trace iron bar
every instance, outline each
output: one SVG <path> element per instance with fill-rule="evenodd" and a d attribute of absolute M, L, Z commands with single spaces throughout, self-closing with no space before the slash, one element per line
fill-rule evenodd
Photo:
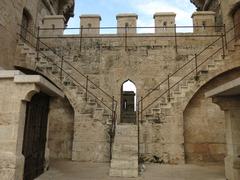
<path fill-rule="evenodd" d="M 141 115 L 140 122 L 142 123 L 143 118 L 142 120 L 143 117 L 143 113 L 142 115 L 143 112 L 142 110 L 143 108 L 143 97 L 141 97 Z"/>
<path fill-rule="evenodd" d="M 129 35 L 126 37 L 131 38 L 166 38 L 173 38 L 176 36 L 174 35 L 158 35 L 153 33 L 149 33 L 147 34 L 143 34 Z M 108 34 L 99 34 L 101 35 L 96 35 L 92 36 L 86 35 L 82 36 L 82 39 L 95 39 L 99 38 L 100 39 L 115 38 L 119 38 L 119 39 L 123 37 L 123 35 L 113 34 L 114 35 Z M 180 38 L 184 38 L 191 37 L 189 38 L 197 37 L 201 38 L 202 37 L 210 38 L 213 37 L 217 37 L 222 36 L 218 34 L 212 35 L 203 34 L 201 35 L 194 35 L 191 33 L 189 33 L 189 35 L 182 33 L 178 34 L 177 32 L 176 37 Z M 43 39 L 56 39 L 54 38 L 63 39 L 75 39 L 79 38 L 80 35 L 65 35 L 61 36 L 45 36 L 40 38 Z"/>
<path fill-rule="evenodd" d="M 194 58 L 195 56 L 195 80 L 198 80 L 198 65 L 197 58 L 197 54 L 195 54 Z"/>
<path fill-rule="evenodd" d="M 224 36 L 222 32 L 221 36 L 222 40 L 222 56 L 224 60 L 225 58 L 225 49 L 224 40 Z"/>
<path fill-rule="evenodd" d="M 80 54 L 82 51 L 82 40 L 83 30 L 83 26 L 81 26 L 80 31 Z"/>
<path fill-rule="evenodd" d="M 224 31 L 224 35 L 225 45 L 226 51 L 228 49 L 227 36 L 226 30 L 226 26 L 225 23 L 223 27 Z"/>
<path fill-rule="evenodd" d="M 168 28 L 171 29 L 174 27 L 170 26 L 140 26 L 138 27 L 129 27 L 130 30 L 130 28 L 145 29 L 149 29 L 162 28 L 160 29 L 164 28 Z M 123 29 L 126 27 L 107 26 L 109 27 L 104 26 L 102 27 L 90 27 L 92 28 L 87 27 L 83 27 L 82 29 Z M 176 26 L 176 28 L 202 28 L 202 26 Z M 78 28 L 55 28 L 55 30 L 62 30 L 60 29 L 69 30 L 77 30 L 81 29 L 81 27 L 76 27 Z M 219 28 L 224 26 L 205 26 L 206 28 L 215 27 L 215 28 L 219 27 Z M 39 30 L 52 30 L 52 28 L 42 28 Z"/>
<path fill-rule="evenodd" d="M 110 130 L 110 161 L 112 158 L 112 151 L 113 139 L 115 135 L 115 109 L 114 111 L 115 106 L 114 101 L 115 103 L 114 99 L 114 95 L 112 98 L 112 122 Z"/>
<path fill-rule="evenodd" d="M 128 27 L 126 25 L 125 30 L 125 39 L 124 37 L 125 44 L 124 42 L 125 47 L 125 51 L 127 51 L 127 34 L 128 28 L 127 30 Z"/>
<path fill-rule="evenodd" d="M 63 78 L 63 73 L 62 75 L 63 65 L 64 57 L 62 56 L 61 60 L 60 73 L 60 79 L 62 82 Z"/>
<path fill-rule="evenodd" d="M 170 77 L 171 77 L 169 73 L 168 75 L 168 82 L 167 80 L 168 86 L 168 91 L 167 91 L 168 93 L 167 98 L 169 103 L 170 101 Z"/>
<path fill-rule="evenodd" d="M 139 104 L 138 102 L 137 110 L 138 116 L 137 114 L 138 118 L 137 122 L 138 132 L 138 164 L 140 164 L 140 128 L 139 115 Z"/>
<path fill-rule="evenodd" d="M 36 46 L 37 58 L 36 59 L 38 62 L 39 60 L 39 55 L 40 43 L 39 45 L 40 39 L 40 26 L 38 26 L 37 31 L 37 39 Z M 35 65 L 36 63 L 36 62 L 35 60 Z"/>
<path fill-rule="evenodd" d="M 90 77 L 86 76 L 86 101 L 88 98 L 88 86 L 89 78 Z"/>
<path fill-rule="evenodd" d="M 174 25 L 174 35 L 175 43 L 175 47 L 176 55 L 178 53 L 178 49 L 177 40 L 177 28 L 175 23 Z"/>

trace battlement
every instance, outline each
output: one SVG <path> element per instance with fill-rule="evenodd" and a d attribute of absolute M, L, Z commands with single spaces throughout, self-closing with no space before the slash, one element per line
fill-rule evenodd
<path fill-rule="evenodd" d="M 215 13 L 210 11 L 202 11 L 200 12 L 195 12 L 192 14 L 193 26 L 193 32 L 198 34 L 205 33 L 215 33 Z M 173 12 L 158 12 L 153 15 L 153 18 L 156 26 L 148 28 L 155 28 L 155 34 L 172 34 L 176 32 L 176 21 L 175 23 L 176 14 Z M 118 14 L 116 17 L 117 23 L 117 27 L 114 28 L 117 29 L 117 34 L 137 34 L 137 25 L 138 15 L 134 13 L 125 13 L 123 14 Z M 99 35 L 100 33 L 101 25 L 100 27 L 101 16 L 97 14 L 84 14 L 80 16 L 80 30 L 79 34 L 84 35 Z M 52 18 L 47 17 L 43 19 L 43 27 L 46 28 L 54 29 L 54 27 L 64 27 L 64 21 L 62 21 L 62 17 Z"/>

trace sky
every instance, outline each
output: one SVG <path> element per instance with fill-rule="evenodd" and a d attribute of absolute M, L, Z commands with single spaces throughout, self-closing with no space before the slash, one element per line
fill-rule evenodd
<path fill-rule="evenodd" d="M 134 13 L 138 14 L 138 22 L 137 26 L 149 26 L 153 27 L 154 23 L 153 14 L 156 12 L 174 12 L 177 14 L 176 19 L 176 23 L 178 26 L 185 25 L 192 25 L 192 21 L 191 17 L 192 13 L 196 10 L 195 6 L 188 0 L 75 0 L 75 14 L 74 18 L 71 18 L 68 24 L 68 28 L 69 27 L 79 28 L 80 24 L 79 16 L 83 14 L 98 14 L 102 17 L 101 26 L 103 27 L 116 26 L 116 15 L 120 13 Z M 141 31 L 141 34 L 152 30 L 147 30 L 146 29 Z M 101 33 L 112 33 L 109 31 L 107 32 L 101 31 Z M 75 33 L 80 31 L 75 30 Z M 72 34 L 74 31 L 68 33 Z"/>

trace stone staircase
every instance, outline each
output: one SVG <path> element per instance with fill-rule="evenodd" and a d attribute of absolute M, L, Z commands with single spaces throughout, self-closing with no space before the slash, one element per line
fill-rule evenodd
<path fill-rule="evenodd" d="M 240 66 L 240 62 L 237 60 L 239 56 L 240 52 L 240 45 L 235 43 L 234 47 L 229 47 L 225 57 L 222 56 L 222 51 L 220 51 L 213 57 L 208 61 L 201 66 L 198 70 L 198 77 L 196 80 L 196 75 L 194 71 L 191 76 L 185 77 L 187 78 L 181 80 L 184 74 L 180 77 L 174 76 L 171 77 L 174 82 L 179 82 L 175 87 L 171 88 L 170 95 L 169 98 L 167 92 L 160 98 L 150 107 L 146 109 L 140 121 L 142 122 L 140 125 L 140 157 L 144 160 L 142 161 L 151 162 L 171 164 L 180 164 L 185 163 L 184 156 L 184 150 L 183 146 L 184 140 L 184 136 L 183 128 L 184 130 L 183 113 L 185 108 L 191 99 L 198 90 L 206 83 L 213 78 L 224 72 Z M 154 149 L 155 153 L 149 153 L 149 149 L 151 151 L 152 146 L 148 146 L 155 143 L 161 144 L 161 147 L 158 147 L 159 151 Z M 157 135 L 151 135 L 152 130 Z M 175 84 L 171 82 L 171 85 Z"/>
<path fill-rule="evenodd" d="M 118 125 L 117 125 L 115 137 L 113 147 L 112 153 L 112 157 L 110 169 L 110 176 L 129 177 L 138 177 L 138 136 L 137 125 L 129 124 L 120 124 Z"/>
<path fill-rule="evenodd" d="M 168 97 L 167 93 L 158 100 L 153 107 L 148 109 L 145 114 L 145 120 L 148 121 L 154 121 L 160 117 L 160 115 L 163 120 L 163 116 L 168 116 L 172 114 L 170 113 L 177 112 L 173 110 L 177 105 L 178 104 L 184 101 L 189 95 L 190 94 L 196 92 L 196 90 L 209 80 L 212 72 L 215 72 L 224 67 L 229 58 L 229 55 L 226 55 L 224 58 L 220 55 L 218 55 L 201 66 L 198 70 L 197 81 L 195 75 L 189 76 L 182 80 L 180 79 L 183 77 L 177 77 L 175 76 L 171 77 L 171 84 L 174 84 L 180 80 L 181 80 L 177 85 L 171 89 L 170 93 L 170 97 Z"/>
<path fill-rule="evenodd" d="M 60 66 L 61 62 L 56 56 L 52 57 L 53 56 L 52 52 L 48 51 L 41 51 L 45 54 L 39 54 L 38 59 L 36 51 L 25 43 L 18 43 L 17 50 L 18 58 L 15 64 L 17 68 L 20 67 L 26 69 L 39 73 L 46 77 L 62 90 L 65 94 L 73 107 L 75 111 L 74 135 L 73 144 L 73 152 L 72 159 L 75 160 L 105 162 L 109 160 L 109 132 L 111 127 L 112 121 L 112 112 L 98 100 L 101 98 L 94 94 L 87 93 L 83 86 L 79 85 L 79 82 L 84 85 L 87 82 L 83 79 L 75 78 L 80 75 L 73 71 L 70 66 L 65 66 L 64 69 L 65 73 L 62 71 L 62 78 L 60 78 L 60 69 L 56 66 Z M 97 138 L 89 139 L 90 143 L 86 142 L 80 142 L 79 139 L 84 139 L 86 135 L 90 133 L 89 129 L 83 128 L 87 125 L 91 126 L 91 123 L 95 123 L 95 130 L 93 127 L 91 133 L 97 133 L 102 135 Z M 91 149 L 91 155 L 80 155 L 83 150 L 80 148 L 87 148 Z M 89 85 L 88 90 L 95 93 L 97 86 Z M 94 148 L 92 144 L 100 144 L 99 149 Z M 76 80 L 76 82 L 68 76 L 73 75 Z M 49 62 L 49 57 L 55 61 L 53 62 Z M 86 131 L 84 135 L 83 131 Z M 102 147 L 101 144 L 105 144 Z M 108 102 L 103 102 L 106 104 Z M 90 137 L 91 135 L 87 136 Z"/>

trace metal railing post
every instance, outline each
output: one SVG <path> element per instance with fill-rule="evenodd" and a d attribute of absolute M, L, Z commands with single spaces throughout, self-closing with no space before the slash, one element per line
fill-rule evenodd
<path fill-rule="evenodd" d="M 80 31 L 80 45 L 79 48 L 81 54 L 82 51 L 82 40 L 83 30 L 83 26 L 81 26 Z"/>
<path fill-rule="evenodd" d="M 225 23 L 223 27 L 224 29 L 224 35 L 225 45 L 226 51 L 228 49 L 227 36 L 226 30 L 226 26 Z"/>
<path fill-rule="evenodd" d="M 142 115 L 143 111 L 142 113 L 143 107 L 143 97 L 141 97 L 141 112 L 140 110 L 141 118 L 140 120 L 142 124 L 142 119 L 143 113 Z"/>
<path fill-rule="evenodd" d="M 110 161 L 112 158 L 112 149 L 113 139 L 115 135 L 115 124 L 116 126 L 115 122 L 116 124 L 115 120 L 116 122 L 115 117 L 115 112 L 114 107 L 115 109 L 115 103 L 114 96 L 112 96 L 112 124 L 110 130 Z"/>
<path fill-rule="evenodd" d="M 127 31 L 128 29 L 126 25 L 125 28 L 125 39 L 124 37 L 125 41 L 125 51 L 127 51 Z"/>
<path fill-rule="evenodd" d="M 90 77 L 86 76 L 86 101 L 88 98 L 88 84 L 89 78 Z"/>
<path fill-rule="evenodd" d="M 177 28 L 175 23 L 174 26 L 174 31 L 175 45 L 175 50 L 177 54 L 178 52 L 177 39 Z"/>
<path fill-rule="evenodd" d="M 198 64 L 197 55 L 196 53 L 194 57 L 195 63 L 195 80 L 198 80 Z"/>
<path fill-rule="evenodd" d="M 138 116 L 137 114 L 138 118 L 137 122 L 138 132 L 138 165 L 140 161 L 140 128 L 139 115 L 139 102 L 137 106 L 137 110 Z"/>
<path fill-rule="evenodd" d="M 221 33 L 222 45 L 222 54 L 223 52 L 222 56 L 224 60 L 225 58 L 225 48 L 224 41 L 224 37 L 223 33 Z"/>
<path fill-rule="evenodd" d="M 37 37 L 36 48 L 37 56 L 36 60 L 39 61 L 39 57 L 40 43 L 40 26 L 38 26 L 37 31 Z M 36 62 L 35 63 L 36 65 Z"/>
<path fill-rule="evenodd" d="M 61 61 L 60 72 L 60 78 L 61 82 L 63 79 L 63 75 L 62 70 L 63 72 L 63 63 L 64 59 L 62 55 Z"/>
<path fill-rule="evenodd" d="M 168 90 L 167 91 L 168 93 L 167 98 L 169 103 L 170 101 L 170 74 L 168 74 L 168 81 L 167 79 L 168 86 Z"/>
<path fill-rule="evenodd" d="M 115 106 L 114 101 L 114 96 L 112 96 L 112 122 L 113 124 L 114 116 L 114 110 Z"/>

